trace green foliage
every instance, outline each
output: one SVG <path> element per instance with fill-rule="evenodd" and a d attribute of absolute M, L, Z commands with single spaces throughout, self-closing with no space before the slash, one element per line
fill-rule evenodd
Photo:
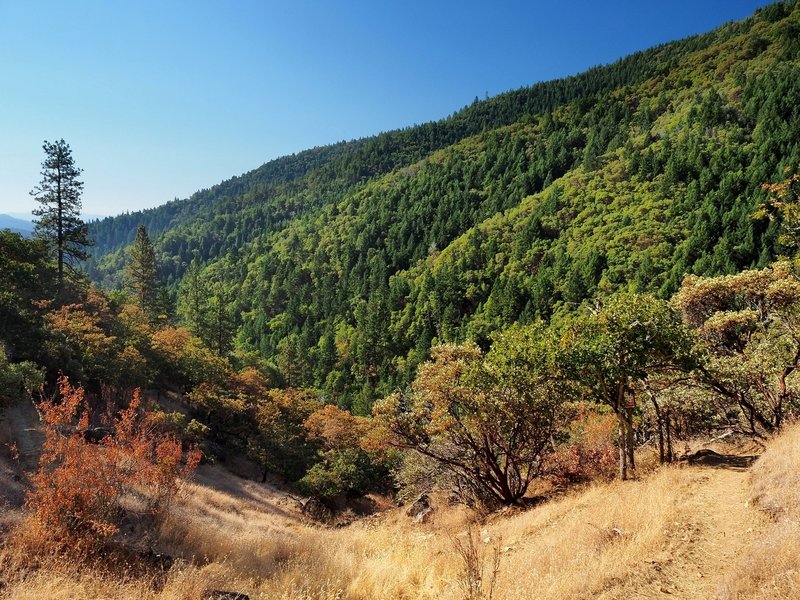
<path fill-rule="evenodd" d="M 152 336 L 152 349 L 157 357 L 166 381 L 175 384 L 181 385 L 188 389 L 205 382 L 220 385 L 226 381 L 229 365 L 222 359 L 207 348 L 199 339 L 195 337 L 186 329 L 167 326 L 154 332 Z"/>
<path fill-rule="evenodd" d="M 49 260 L 49 251 L 44 241 L 39 239 L 29 240 L 7 230 L 1 230 L 0 235 L 0 329 L 2 340 L 7 346 L 7 350 L 15 360 L 24 359 L 37 359 L 44 362 L 41 350 L 44 340 L 44 308 L 47 300 L 55 296 L 55 289 L 52 266 Z"/>
<path fill-rule="evenodd" d="M 361 495 L 376 489 L 376 476 L 374 472 L 376 468 L 365 453 L 354 449 L 330 450 L 323 454 L 320 461 L 314 464 L 298 482 L 301 490 L 305 493 L 328 498 L 345 495 Z"/>
<path fill-rule="evenodd" d="M 135 300 L 152 322 L 156 322 L 163 315 L 165 307 L 161 306 L 161 286 L 158 273 L 158 267 L 152 243 L 144 226 L 140 225 L 137 231 L 136 238 L 131 249 L 130 261 L 128 265 L 127 274 L 128 287 L 132 290 Z"/>
<path fill-rule="evenodd" d="M 195 256 L 181 284 L 178 305 L 178 314 L 195 335 L 220 356 L 225 356 L 231 351 L 236 327 L 236 318 L 234 313 L 233 292 L 216 274 L 210 271 L 202 272 L 197 256 Z"/>
<path fill-rule="evenodd" d="M 103 384 L 176 386 L 189 392 L 190 414 L 185 420 L 160 414 L 160 425 L 181 430 L 213 453 L 245 453 L 267 471 L 278 472 L 312 492 L 328 496 L 363 492 L 384 485 L 391 460 L 366 442 L 372 411 L 388 425 L 382 442 L 409 449 L 398 474 L 407 484 L 424 477 L 508 503 L 517 502 L 532 480 L 551 466 L 564 479 L 580 479 L 590 463 L 607 460 L 608 448 L 579 427 L 565 428 L 569 401 L 579 396 L 602 405 L 618 420 L 623 461 L 633 466 L 634 435 L 656 423 L 660 434 L 692 430 L 697 420 L 740 427 L 743 415 L 757 433 L 773 430 L 795 409 L 795 267 L 782 263 L 766 270 L 778 252 L 797 250 L 797 178 L 785 169 L 800 163 L 800 54 L 797 3 L 781 3 L 709 34 L 667 44 L 570 78 L 543 83 L 468 106 L 445 120 L 288 156 L 164 207 L 104 220 L 90 227 L 98 243 L 86 266 L 93 279 L 107 288 L 131 288 L 107 294 L 79 286 L 58 296 L 47 243 L 0 232 L 0 327 L 8 352 L 1 372 L 16 390 L 26 358 L 45 366 L 51 380 L 60 369 L 97 391 Z M 81 184 L 67 145 L 60 142 L 45 151 L 62 152 L 72 200 L 79 200 Z M 715 405 L 676 383 L 690 373 L 714 395 Z M 178 324 L 165 322 L 167 296 L 177 300 Z M 563 435 L 573 439 L 546 467 L 545 458 Z M 674 292 L 683 323 L 665 302 Z M 84 252 L 79 235 L 72 250 Z"/>
<path fill-rule="evenodd" d="M 754 216 L 758 218 L 767 217 L 780 223 L 780 232 L 778 241 L 781 246 L 793 255 L 800 251 L 800 174 L 791 174 L 788 166 L 784 171 L 790 176 L 781 182 L 773 184 L 766 184 L 762 186 L 770 195 L 767 200 L 759 207 Z"/>
<path fill-rule="evenodd" d="M 311 494 L 329 498 L 344 495 L 357 495 L 388 488 L 388 465 L 390 461 L 385 453 L 375 448 L 371 438 L 372 424 L 368 418 L 353 415 L 333 405 L 328 404 L 312 413 L 304 423 L 307 440 L 320 445 L 318 460 L 306 473 L 298 483 L 304 491 Z"/>
<path fill-rule="evenodd" d="M 617 291 L 648 292 L 666 299 L 678 289 L 684 274 L 719 275 L 768 264 L 777 252 L 778 223 L 751 217 L 766 195 L 762 184 L 783 179 L 783 167 L 800 163 L 800 69 L 788 31 L 798 18 L 797 4 L 787 4 L 707 34 L 654 48 L 576 77 L 541 84 L 474 104 L 441 121 L 286 157 L 164 207 L 93 224 L 99 247 L 88 268 L 96 279 L 114 285 L 123 245 L 132 241 L 139 222 L 150 230 L 185 326 L 221 355 L 234 351 L 255 352 L 278 366 L 288 386 L 314 385 L 340 406 L 368 415 L 372 401 L 408 384 L 434 344 L 472 339 L 487 348 L 492 334 L 514 323 L 553 318 Z"/>
<path fill-rule="evenodd" d="M 781 260 L 767 269 L 746 271 L 737 275 L 708 278 L 687 277 L 673 301 L 686 323 L 696 329 L 703 347 L 709 355 L 700 371 L 699 379 L 724 405 L 738 408 L 750 431 L 757 434 L 770 433 L 780 428 L 787 416 L 800 409 L 795 371 L 800 365 L 800 283 L 797 264 Z M 741 419 L 733 418 L 734 424 Z"/>
<path fill-rule="evenodd" d="M 635 470 L 633 414 L 636 407 L 635 386 L 641 387 L 652 377 L 688 374 L 697 366 L 700 359 L 694 351 L 694 339 L 679 317 L 666 302 L 647 295 L 620 294 L 610 297 L 597 308 L 567 321 L 561 332 L 559 360 L 562 364 L 562 370 L 582 388 L 586 397 L 598 403 L 607 405 L 618 416 L 620 427 L 620 478 L 627 478 L 629 468 Z"/>
<path fill-rule="evenodd" d="M 33 391 L 39 388 L 44 382 L 43 374 L 34 362 L 24 361 L 20 363 L 10 363 L 4 349 L 0 345 L 0 408 L 24 398 L 30 398 Z"/>
<path fill-rule="evenodd" d="M 553 371 L 552 340 L 543 327 L 538 325 L 523 329 L 517 328 L 499 337 L 486 357 L 475 344 L 447 345 L 435 347 L 431 361 L 423 364 L 408 391 L 391 395 L 375 405 L 374 417 L 386 430 L 388 444 L 420 453 L 434 460 L 473 488 L 507 505 L 519 502 L 534 479 L 540 474 L 544 459 L 565 418 L 564 404 L 566 396 Z"/>

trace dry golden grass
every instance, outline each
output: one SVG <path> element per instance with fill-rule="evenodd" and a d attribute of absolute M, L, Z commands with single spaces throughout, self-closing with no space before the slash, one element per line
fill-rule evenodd
<path fill-rule="evenodd" d="M 487 582 L 494 548 L 500 551 L 495 600 L 614 598 L 789 598 L 798 596 L 797 557 L 800 448 L 800 428 L 794 428 L 773 442 L 753 470 L 752 491 L 749 472 L 738 467 L 662 467 L 640 481 L 597 484 L 528 510 L 503 512 L 476 526 Z M 215 467 L 202 469 L 196 483 L 189 485 L 152 543 L 157 550 L 182 558 L 163 578 L 155 576 L 124 579 L 89 571 L 63 560 L 31 566 L 13 545 L 0 550 L 0 579 L 5 579 L 0 598 L 88 598 L 197 600 L 209 589 L 235 590 L 257 598 L 333 600 L 465 599 L 464 564 L 453 540 L 464 540 L 471 515 L 460 508 L 439 507 L 432 523 L 414 527 L 399 509 L 337 530 L 304 523 L 292 499 L 269 487 L 235 478 Z M 760 508 L 765 506 L 778 521 L 771 521 Z"/>
<path fill-rule="evenodd" d="M 795 423 L 770 443 L 768 449 L 752 467 L 751 500 L 773 520 L 745 551 L 731 570 L 731 574 L 726 582 L 723 598 L 730 599 L 780 600 L 800 597 L 800 424 Z"/>

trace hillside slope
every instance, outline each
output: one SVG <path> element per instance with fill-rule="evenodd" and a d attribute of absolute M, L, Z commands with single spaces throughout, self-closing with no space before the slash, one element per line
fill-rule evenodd
<path fill-rule="evenodd" d="M 481 525 L 468 526 L 470 514 L 442 503 L 426 525 L 413 525 L 400 508 L 344 528 L 331 529 L 305 524 L 292 500 L 268 486 L 243 481 L 216 467 L 206 468 L 189 488 L 154 542 L 157 550 L 196 561 L 175 563 L 161 584 L 94 572 L 56 561 L 22 569 L 10 546 L 0 552 L 3 581 L 0 597 L 8 599 L 97 597 L 178 599 L 200 597 L 209 589 L 238 590 L 253 598 L 316 599 L 465 598 L 465 564 L 458 552 L 473 535 L 476 561 L 489 585 L 493 550 L 499 555 L 494 597 L 505 599 L 662 598 L 774 599 L 795 597 L 800 590 L 799 566 L 796 550 L 797 502 L 800 492 L 800 430 L 795 425 L 773 441 L 751 469 L 748 455 L 733 455 L 735 448 L 716 444 L 717 455 L 689 466 L 664 467 L 637 482 L 600 483 L 522 512 L 500 513 Z"/>
<path fill-rule="evenodd" d="M 366 412 L 374 399 L 407 382 L 433 342 L 474 338 L 484 345 L 492 333 L 509 325 L 572 310 L 583 301 L 621 289 L 672 294 L 686 273 L 719 274 L 767 264 L 776 254 L 776 224 L 751 217 L 766 196 L 760 185 L 782 180 L 800 161 L 800 5 L 794 2 L 769 6 L 743 22 L 729 24 L 713 32 L 655 48 L 569 79 L 545 83 L 475 104 L 442 121 L 280 159 L 179 203 L 93 225 L 99 253 L 89 266 L 92 277 L 108 286 L 120 284 L 125 258 L 124 245 L 140 220 L 153 229 L 165 279 L 181 302 L 190 285 L 205 291 L 208 303 L 227 308 L 224 320 L 239 352 L 254 352 L 274 362 L 286 382 L 323 389 L 328 397 L 357 412 Z"/>

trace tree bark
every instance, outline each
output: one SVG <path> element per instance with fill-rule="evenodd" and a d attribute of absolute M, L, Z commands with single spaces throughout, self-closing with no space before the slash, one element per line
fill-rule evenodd
<path fill-rule="evenodd" d="M 626 440 L 626 448 L 628 455 L 628 460 L 629 470 L 632 471 L 635 478 L 635 459 L 634 454 L 635 444 L 633 422 L 633 406 L 629 406 L 625 408 Z"/>
<path fill-rule="evenodd" d="M 619 475 L 621 480 L 627 480 L 627 471 L 628 473 L 627 459 L 626 444 L 627 440 L 625 424 L 625 420 L 621 412 L 618 412 L 617 415 L 619 423 Z"/>

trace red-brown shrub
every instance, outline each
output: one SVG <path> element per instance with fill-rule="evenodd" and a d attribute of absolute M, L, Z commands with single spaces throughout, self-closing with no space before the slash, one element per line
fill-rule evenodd
<path fill-rule="evenodd" d="M 179 441 L 155 428 L 148 413 L 142 409 L 138 389 L 134 393 L 128 408 L 119 410 L 106 427 L 110 435 L 89 437 L 89 428 L 91 417 L 83 388 L 72 386 L 65 376 L 58 381 L 59 391 L 57 399 L 44 400 L 39 404 L 46 435 L 38 471 L 32 478 L 33 487 L 28 497 L 28 505 L 43 537 L 46 549 L 92 550 L 118 531 L 119 525 L 126 513 L 122 504 L 123 496 L 135 497 L 142 512 L 155 516 L 163 511 L 177 491 L 179 478 L 189 474 L 196 466 L 200 457 L 197 451 L 184 452 Z"/>

